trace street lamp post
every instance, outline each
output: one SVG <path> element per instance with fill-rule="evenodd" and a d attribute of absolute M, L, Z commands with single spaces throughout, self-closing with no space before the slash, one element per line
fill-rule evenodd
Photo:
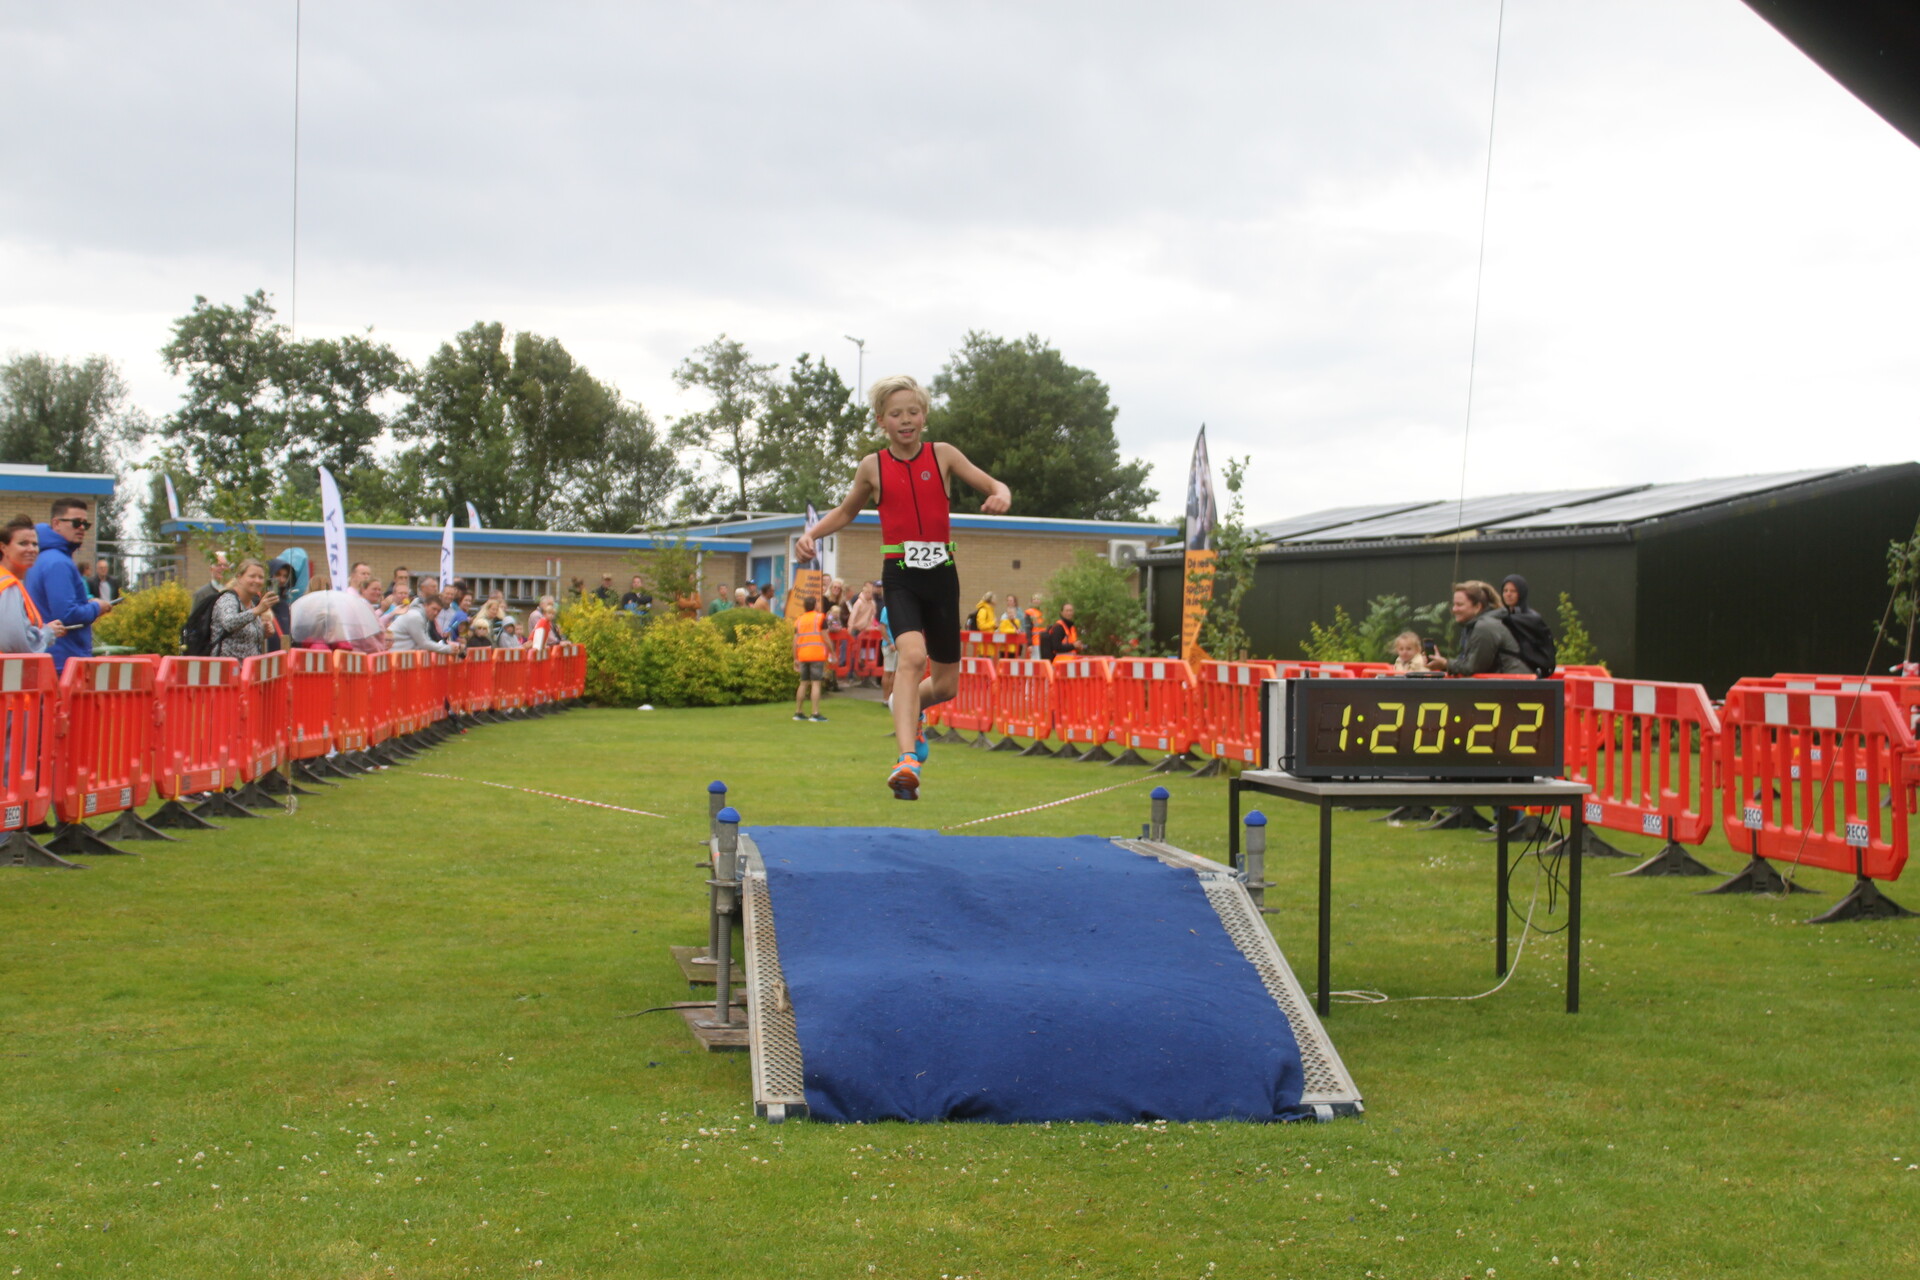
<path fill-rule="evenodd" d="M 856 385 L 856 396 L 864 396 L 865 392 L 864 381 L 864 350 L 865 340 L 851 335 L 842 335 L 850 342 L 856 345 L 858 351 Z"/>

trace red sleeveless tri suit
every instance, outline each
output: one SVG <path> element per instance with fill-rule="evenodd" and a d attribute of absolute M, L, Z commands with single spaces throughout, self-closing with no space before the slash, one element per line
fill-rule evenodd
<path fill-rule="evenodd" d="M 934 444 L 923 440 L 913 456 L 903 461 L 888 448 L 878 451 L 878 508 L 882 534 L 884 560 L 882 578 L 889 629 L 895 638 L 909 631 L 922 632 L 931 661 L 957 664 L 961 657 L 961 623 L 957 567 L 953 559 L 947 491 Z"/>

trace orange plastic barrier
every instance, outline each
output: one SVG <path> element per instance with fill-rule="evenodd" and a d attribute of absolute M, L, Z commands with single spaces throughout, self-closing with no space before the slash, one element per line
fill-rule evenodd
<path fill-rule="evenodd" d="M 982 657 L 962 657 L 956 696 L 941 707 L 942 722 L 956 729 L 984 732 L 993 726 L 998 669 L 993 659 Z"/>
<path fill-rule="evenodd" d="M 395 655 L 390 652 L 363 654 L 363 665 L 365 690 L 364 721 L 368 748 L 378 747 L 393 735 L 397 716 L 394 697 L 394 679 L 392 661 Z"/>
<path fill-rule="evenodd" d="M 1580 678 L 1591 678 L 1604 679 L 1611 678 L 1608 669 L 1603 665 L 1583 664 L 1556 666 L 1554 673 L 1555 679 Z"/>
<path fill-rule="evenodd" d="M 278 768 L 285 757 L 289 711 L 289 692 L 285 651 L 277 651 L 247 658 L 241 664 L 241 714 L 236 748 L 237 762 L 244 780 L 251 782 Z"/>
<path fill-rule="evenodd" d="M 876 626 L 860 634 L 855 641 L 852 677 L 857 678 L 867 678 L 880 679 L 884 677 L 883 632 Z"/>
<path fill-rule="evenodd" d="M 0 708 L 5 712 L 3 736 L 0 740 L 0 831 L 14 831 L 43 822 L 52 801 L 53 771 L 47 752 L 52 737 L 50 720 L 57 707 L 58 684 L 50 656 L 43 654 L 0 657 Z"/>
<path fill-rule="evenodd" d="M 527 660 L 525 683 L 525 705 L 531 708 L 545 707 L 552 699 L 551 689 L 555 667 L 553 646 L 547 646 L 532 652 Z"/>
<path fill-rule="evenodd" d="M 1187 751 L 1198 740 L 1192 695 L 1195 682 L 1187 662 L 1172 659 L 1117 658 L 1110 662 L 1110 701 L 1112 724 L 1117 737 L 1129 747 L 1179 753 Z"/>
<path fill-rule="evenodd" d="M 1898 770 L 1916 753 L 1914 735 L 1890 696 L 1882 692 L 1825 692 L 1755 687 L 1741 683 L 1730 689 L 1721 714 L 1722 799 L 1727 837 L 1736 850 L 1758 857 L 1813 865 L 1879 880 L 1894 880 L 1901 874 L 1908 853 L 1908 814 L 1906 805 L 1882 806 L 1883 797 L 1899 788 Z"/>
<path fill-rule="evenodd" d="M 496 649 L 494 672 L 494 708 L 505 713 L 515 711 L 525 706 L 525 690 L 527 667 L 525 659 L 528 651 L 523 647 Z"/>
<path fill-rule="evenodd" d="M 970 630 L 962 632 L 962 656 L 987 658 L 998 661 L 1021 656 L 1026 652 L 1025 636 L 1021 633 Z"/>
<path fill-rule="evenodd" d="M 291 759 L 300 760 L 322 757 L 332 748 L 335 699 L 335 679 L 330 652 L 316 649 L 294 649 L 287 654 L 292 694 L 286 746 Z"/>
<path fill-rule="evenodd" d="M 1063 742 L 1082 742 L 1100 745 L 1108 741 L 1113 729 L 1111 694 L 1111 659 L 1095 657 L 1078 657 L 1054 664 L 1054 720 L 1056 736 Z"/>
<path fill-rule="evenodd" d="M 1207 662 L 1201 664 L 1195 691 L 1199 743 L 1210 755 L 1246 764 L 1260 764 L 1261 685 L 1264 681 L 1279 678 L 1275 664 L 1266 662 Z"/>
<path fill-rule="evenodd" d="M 88 817 L 136 808 L 146 802 L 150 791 L 157 659 L 138 657 L 72 659 L 61 673 L 58 708 L 52 747 L 56 760 L 54 805 L 62 823 L 80 822 Z"/>
<path fill-rule="evenodd" d="M 1565 763 L 1567 776 L 1594 788 L 1585 803 L 1585 822 L 1590 826 L 1662 838 L 1691 846 L 1702 843 L 1714 826 L 1714 762 L 1720 747 L 1721 723 L 1701 685 L 1664 682 L 1574 678 L 1566 681 Z"/>
<path fill-rule="evenodd" d="M 334 674 L 334 698 L 332 722 L 334 750 L 343 753 L 364 751 L 372 745 L 370 738 L 371 654 L 338 650 L 330 655 Z"/>
<path fill-rule="evenodd" d="M 154 790 L 163 798 L 174 799 L 183 795 L 228 788 L 241 782 L 239 763 L 242 686 L 241 663 L 235 659 L 168 657 L 159 660 L 155 678 L 155 748 L 151 767 Z"/>
<path fill-rule="evenodd" d="M 467 649 L 462 664 L 467 685 L 467 710 L 469 715 L 490 712 L 496 707 L 494 680 L 498 650 L 490 648 Z"/>
<path fill-rule="evenodd" d="M 418 650 L 398 650 L 385 655 L 388 681 L 387 712 L 390 716 L 390 736 L 399 737 L 417 732 L 420 727 L 421 705 L 420 674 L 423 669 L 421 660 L 426 654 Z"/>
<path fill-rule="evenodd" d="M 1773 691 L 1794 690 L 1827 693 L 1884 693 L 1891 699 L 1911 732 L 1920 739 L 1920 678 L 1837 676 L 1790 673 L 1767 678 L 1747 677 L 1739 680 L 1736 687 Z M 1920 756 L 1908 756 L 1896 767 L 1890 762 L 1888 768 L 1902 779 L 1906 809 L 1910 814 L 1920 810 Z"/>
<path fill-rule="evenodd" d="M 1054 684 L 1055 664 L 1036 659 L 1014 658 L 1003 660 L 999 665 L 994 698 L 994 728 L 1003 735 L 1044 739 L 1050 736 L 1054 721 Z"/>

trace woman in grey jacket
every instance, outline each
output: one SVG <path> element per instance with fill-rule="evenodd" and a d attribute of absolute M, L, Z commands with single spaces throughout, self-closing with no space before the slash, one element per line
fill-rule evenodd
<path fill-rule="evenodd" d="M 235 576 L 214 603 L 211 625 L 211 656 L 243 659 L 267 652 L 277 644 L 267 621 L 278 596 L 266 591 L 267 568 L 259 559 L 249 558 L 242 561 Z"/>

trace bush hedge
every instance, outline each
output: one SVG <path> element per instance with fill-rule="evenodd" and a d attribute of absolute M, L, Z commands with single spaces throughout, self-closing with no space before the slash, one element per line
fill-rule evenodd
<path fill-rule="evenodd" d="M 783 619 L 755 610 L 732 610 L 721 613 L 752 613 L 756 620 L 723 627 L 714 619 L 687 619 L 669 616 L 634 617 L 587 597 L 566 607 L 560 615 L 561 631 L 587 651 L 586 697 L 597 704 L 630 707 L 646 704 L 662 707 L 710 706 L 779 701 L 793 696 L 797 681 L 792 662 L 793 629 Z"/>
<path fill-rule="evenodd" d="M 93 635 L 97 645 L 123 647 L 137 653 L 176 657 L 180 652 L 180 634 L 191 610 L 191 595 L 179 582 L 169 581 L 122 597 L 113 610 L 94 624 Z"/>

